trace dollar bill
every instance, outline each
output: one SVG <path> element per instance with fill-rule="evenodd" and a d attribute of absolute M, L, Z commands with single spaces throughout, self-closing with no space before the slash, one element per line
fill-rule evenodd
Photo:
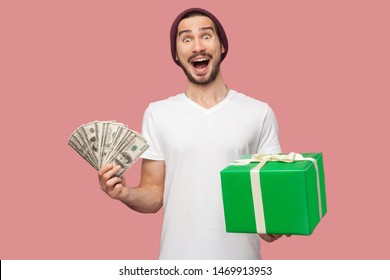
<path fill-rule="evenodd" d="M 98 167 L 98 153 L 99 149 L 98 146 L 99 140 L 99 136 L 97 132 L 96 123 L 96 121 L 87 124 L 79 128 L 80 132 L 82 133 L 90 151 L 91 151 L 94 158 L 95 163 Z"/>
<path fill-rule="evenodd" d="M 122 166 L 121 168 L 117 173 L 118 176 L 121 176 L 128 168 L 132 166 L 141 155 L 148 147 L 146 141 L 137 135 L 134 137 L 128 140 L 126 144 L 121 147 L 121 149 L 115 152 L 111 163 Z"/>
<path fill-rule="evenodd" d="M 95 121 L 84 124 L 77 128 L 72 134 L 68 140 L 68 145 L 74 150 L 92 166 L 98 171 L 103 165 L 110 163 L 121 166 L 121 170 L 115 175 L 120 176 L 134 164 L 137 160 L 149 147 L 145 139 L 137 132 L 128 128 L 125 124 L 112 120 L 108 121 Z"/>

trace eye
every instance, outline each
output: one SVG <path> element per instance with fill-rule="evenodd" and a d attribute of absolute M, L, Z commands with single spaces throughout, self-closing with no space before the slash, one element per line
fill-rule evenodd
<path fill-rule="evenodd" d="M 210 38 L 212 37 L 208 34 L 206 34 L 202 37 L 206 40 L 212 39 Z"/>
<path fill-rule="evenodd" d="M 183 39 L 183 42 L 186 43 L 190 43 L 191 41 L 191 39 L 187 37 Z"/>

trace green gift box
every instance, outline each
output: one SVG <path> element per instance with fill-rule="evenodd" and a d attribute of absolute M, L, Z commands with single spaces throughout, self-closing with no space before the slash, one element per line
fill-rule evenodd
<path fill-rule="evenodd" d="M 226 228 L 226 232 L 310 235 L 327 211 L 323 163 L 322 153 L 311 153 L 299 154 L 291 153 L 287 155 L 248 155 L 226 167 L 220 172 Z"/>

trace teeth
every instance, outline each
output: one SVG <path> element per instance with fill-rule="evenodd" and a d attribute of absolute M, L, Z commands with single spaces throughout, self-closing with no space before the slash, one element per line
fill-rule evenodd
<path fill-rule="evenodd" d="M 207 63 L 207 64 L 209 63 L 209 59 L 207 58 L 197 58 L 199 59 L 195 59 L 190 62 L 195 68 L 197 64 L 200 63 Z"/>
<path fill-rule="evenodd" d="M 204 58 L 202 59 L 198 59 L 193 62 L 201 62 L 206 61 L 208 60 Z"/>

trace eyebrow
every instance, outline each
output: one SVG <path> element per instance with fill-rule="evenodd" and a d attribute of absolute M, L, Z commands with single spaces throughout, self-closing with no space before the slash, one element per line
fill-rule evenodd
<path fill-rule="evenodd" d="M 215 34 L 215 31 L 213 27 L 211 26 L 205 26 L 207 27 L 203 27 L 199 28 L 199 31 L 203 31 L 210 30 L 214 32 Z M 178 37 L 179 37 L 184 33 L 192 33 L 192 31 L 188 29 L 187 30 L 183 30 L 178 33 Z"/>

